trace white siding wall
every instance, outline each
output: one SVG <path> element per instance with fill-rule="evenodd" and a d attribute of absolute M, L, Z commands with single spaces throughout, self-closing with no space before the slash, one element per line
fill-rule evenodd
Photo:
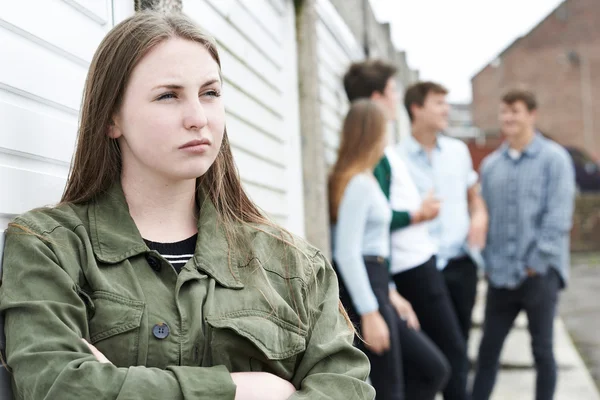
<path fill-rule="evenodd" d="M 336 158 L 342 124 L 348 109 L 348 102 L 343 86 L 342 78 L 347 69 L 352 62 L 365 59 L 364 50 L 361 43 L 357 40 L 335 8 L 329 0 L 317 0 L 318 23 L 317 27 L 320 97 L 325 149 L 325 155 L 328 166 L 332 166 Z M 395 143 L 410 134 L 410 122 L 401 100 L 400 99 L 397 110 L 397 120 L 389 124 L 389 141 Z M 371 58 L 385 57 L 382 48 L 372 48 Z M 397 79 L 398 92 L 401 99 L 405 89 L 400 80 Z"/>
<path fill-rule="evenodd" d="M 15 215 L 35 207 L 56 203 L 62 193 L 74 146 L 79 109 L 84 81 L 93 53 L 101 40 L 114 24 L 133 13 L 134 0 L 18 0 L 0 8 L 0 161 L 0 230 Z M 272 218 L 297 234 L 304 235 L 304 228 L 298 106 L 297 72 L 294 9 L 292 0 L 184 0 L 184 12 L 193 17 L 217 39 L 221 53 L 225 82 L 224 92 L 228 115 L 228 128 L 236 161 L 248 193 Z"/>
<path fill-rule="evenodd" d="M 329 0 L 317 0 L 317 11 L 318 15 L 317 30 L 318 62 L 319 73 L 320 109 L 322 119 L 326 161 L 328 166 L 332 165 L 335 161 L 339 144 L 339 136 L 343 120 L 348 109 L 348 101 L 343 86 L 342 79 L 344 74 L 351 63 L 364 58 L 364 53 L 360 43 L 355 38 L 334 7 Z"/>
<path fill-rule="evenodd" d="M 298 95 L 294 6 L 292 0 L 183 0 L 183 11 L 194 19 L 217 40 L 224 76 L 224 86 L 223 90 L 227 112 L 227 127 L 233 149 L 234 156 L 246 189 L 253 200 L 275 220 L 295 233 L 303 235 L 304 229 L 298 107 Z"/>
<path fill-rule="evenodd" d="M 397 88 L 399 96 L 399 103 L 397 111 L 397 133 L 398 134 L 394 135 L 396 141 L 401 141 L 405 139 L 411 135 L 411 123 L 410 118 L 403 103 L 404 93 L 407 88 L 401 82 L 397 81 Z"/>
<path fill-rule="evenodd" d="M 113 0 L 21 0 L 8 2 L 3 0 L 0 9 L 0 228 L 1 230 L 13 216 L 32 208 L 57 203 L 62 193 L 73 150 L 80 102 L 86 73 L 93 54 L 100 41 L 110 28 L 133 12 L 133 1 Z"/>

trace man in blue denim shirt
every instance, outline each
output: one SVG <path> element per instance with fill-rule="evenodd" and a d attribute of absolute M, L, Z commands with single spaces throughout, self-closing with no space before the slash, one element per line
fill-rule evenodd
<path fill-rule="evenodd" d="M 493 390 L 503 343 L 520 311 L 526 311 L 537 375 L 536 400 L 553 399 L 556 382 L 556 366 L 553 351 L 553 323 L 560 288 L 567 282 L 569 263 L 569 233 L 571 228 L 575 190 L 575 180 L 572 162 L 565 149 L 537 133 L 535 129 L 537 103 L 534 94 L 524 90 L 513 90 L 506 93 L 501 102 L 500 125 L 507 142 L 484 160 L 482 167 L 482 193 L 489 209 L 490 227 L 487 246 L 484 253 L 489 287 L 487 297 L 483 337 L 480 345 L 477 371 L 473 389 L 473 400 L 487 400 Z"/>

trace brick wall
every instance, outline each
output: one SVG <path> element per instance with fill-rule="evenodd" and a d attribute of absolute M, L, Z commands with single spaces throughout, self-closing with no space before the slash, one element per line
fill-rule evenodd
<path fill-rule="evenodd" d="M 600 194 L 586 194 L 578 196 L 576 203 L 576 208 L 571 235 L 571 247 L 572 251 L 600 251 Z"/>
<path fill-rule="evenodd" d="M 478 143 L 477 139 L 470 139 L 466 141 L 467 146 L 471 155 L 473 166 L 476 171 L 479 171 L 481 163 L 486 156 L 490 154 L 499 147 L 501 143 L 501 139 L 493 137 L 488 139 L 483 143 Z"/>
<path fill-rule="evenodd" d="M 499 100 L 503 92 L 510 87 L 520 86 L 529 88 L 537 94 L 539 102 L 538 128 L 561 144 L 580 147 L 595 155 L 600 157 L 600 23 L 600 0 L 567 0 L 527 35 L 516 42 L 498 57 L 499 62 L 488 65 L 472 79 L 473 101 L 473 117 L 475 125 L 487 132 L 497 133 L 497 115 Z"/>

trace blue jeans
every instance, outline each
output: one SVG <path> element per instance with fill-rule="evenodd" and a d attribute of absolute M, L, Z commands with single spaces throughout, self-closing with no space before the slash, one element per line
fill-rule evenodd
<path fill-rule="evenodd" d="M 561 278 L 556 270 L 551 267 L 546 275 L 536 275 L 528 278 L 516 289 L 495 288 L 490 286 L 488 290 L 482 341 L 480 345 L 477 370 L 473 388 L 472 400 L 485 400 L 489 399 L 494 386 L 499 366 L 499 359 L 503 344 L 517 316 L 521 310 L 526 310 L 528 321 L 528 329 L 531 336 L 532 349 L 537 373 L 536 386 L 536 400 L 553 400 L 556 383 L 557 370 L 553 350 L 553 325 L 561 282 Z"/>

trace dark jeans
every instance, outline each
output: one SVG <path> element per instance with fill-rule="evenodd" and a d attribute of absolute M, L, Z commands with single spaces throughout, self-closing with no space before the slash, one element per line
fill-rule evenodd
<path fill-rule="evenodd" d="M 390 333 L 390 350 L 381 355 L 369 351 L 361 340 L 357 339 L 356 344 L 369 358 L 371 365 L 371 382 L 377 393 L 377 400 L 433 400 L 436 394 L 445 384 L 449 375 L 449 366 L 443 355 L 425 334 L 421 332 L 410 329 L 405 321 L 401 320 L 389 300 L 389 284 L 390 278 L 385 261 L 378 261 L 372 257 L 367 257 L 365 263 L 371 286 L 379 304 L 379 311 L 386 322 Z M 352 321 L 360 334 L 361 321 L 356 311 L 341 279 L 340 280 L 340 297 Z"/>
<path fill-rule="evenodd" d="M 475 302 L 478 278 L 477 267 L 470 257 L 466 256 L 459 258 L 450 260 L 444 270 L 442 271 L 452 303 L 454 307 L 465 342 L 468 342 L 469 335 L 472 323 L 472 313 Z"/>
<path fill-rule="evenodd" d="M 532 349 L 537 372 L 536 387 L 536 400 L 549 400 L 553 399 L 556 384 L 556 365 L 553 352 L 553 325 L 561 279 L 557 271 L 551 268 L 546 275 L 538 275 L 528 278 L 516 289 L 488 288 L 483 335 L 479 350 L 478 365 L 473 390 L 473 400 L 485 400 L 489 399 L 494 386 L 499 364 L 499 360 L 504 341 L 510 330 L 515 319 L 521 310 L 525 310 L 528 320 L 528 329 L 531 336 Z"/>
<path fill-rule="evenodd" d="M 393 276 L 399 293 L 410 302 L 419 319 L 422 329 L 445 355 L 451 367 L 451 375 L 447 385 L 443 392 L 445 400 L 463 400 L 468 399 L 467 384 L 469 365 L 467 354 L 466 344 L 442 274 L 437 268 L 434 256 L 429 261 L 419 266 Z"/>

